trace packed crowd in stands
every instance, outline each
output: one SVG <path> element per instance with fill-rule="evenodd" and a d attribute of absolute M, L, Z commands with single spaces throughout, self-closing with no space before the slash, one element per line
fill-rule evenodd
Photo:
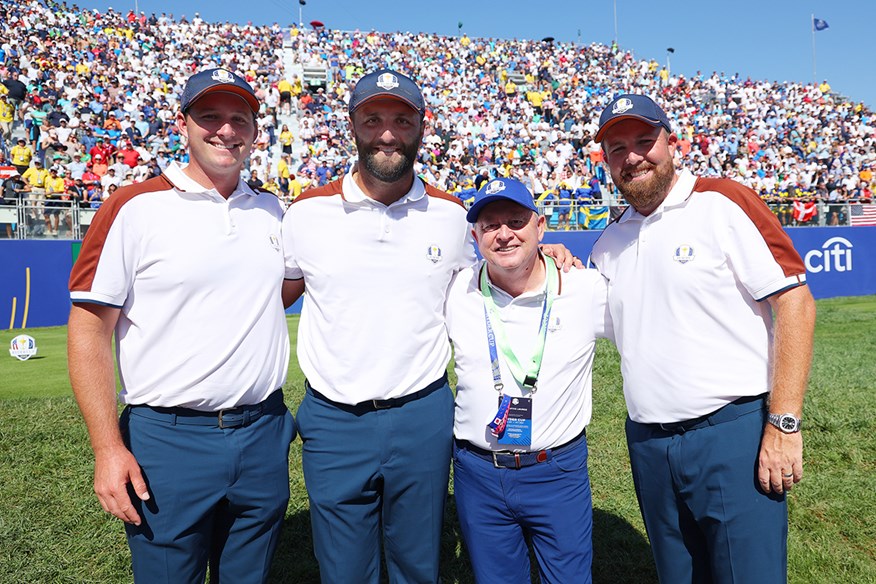
<path fill-rule="evenodd" d="M 92 10 L 46 0 L 0 0 L 0 131 L 0 166 L 12 165 L 20 173 L 19 190 L 44 192 L 48 200 L 75 198 L 96 207 L 118 187 L 156 176 L 171 160 L 185 161 L 185 145 L 174 124 L 184 79 L 197 70 L 221 65 L 249 79 L 263 102 L 259 138 L 244 179 L 289 200 L 304 190 L 342 176 L 356 155 L 347 129 L 346 106 L 354 82 L 364 73 L 386 66 L 407 73 L 422 85 L 429 119 L 417 170 L 427 181 L 466 200 L 484 180 L 499 174 L 523 179 L 539 200 L 556 208 L 561 225 L 572 202 L 617 203 L 595 134 L 598 115 L 614 94 L 625 92 L 650 94 L 671 114 L 679 139 L 679 163 L 704 176 L 729 176 L 757 190 L 767 201 L 812 200 L 835 202 L 872 199 L 876 130 L 872 110 L 833 92 L 828 84 L 759 81 L 718 73 L 685 77 L 615 46 L 392 33 L 306 29 L 205 22 L 197 13 L 193 17 Z M 284 41 L 301 64 L 327 68 L 330 82 L 310 87 L 283 68 Z M 299 121 L 295 132 L 278 120 L 291 120 Z M 60 228 L 46 216 L 49 233 Z"/>

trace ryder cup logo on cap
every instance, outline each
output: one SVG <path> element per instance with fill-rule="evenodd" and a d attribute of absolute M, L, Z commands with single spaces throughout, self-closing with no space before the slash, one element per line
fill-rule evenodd
<path fill-rule="evenodd" d="M 398 78 L 391 73 L 384 73 L 379 76 L 376 85 L 379 87 L 389 91 L 398 87 L 399 87 Z"/>
<path fill-rule="evenodd" d="M 498 193 L 502 191 L 506 188 L 504 182 L 501 180 L 496 180 L 489 182 L 485 190 L 486 194 L 490 195 Z"/>
<path fill-rule="evenodd" d="M 187 81 L 180 100 L 180 109 L 184 114 L 200 98 L 210 93 L 219 92 L 234 94 L 243 99 L 254 113 L 258 113 L 260 105 L 253 89 L 243 78 L 228 70 L 219 68 L 205 70 L 191 76 Z"/>
<path fill-rule="evenodd" d="M 602 142 L 607 130 L 616 123 L 626 119 L 636 119 L 655 127 L 662 126 L 668 133 L 672 131 L 669 120 L 665 113 L 655 102 L 645 95 L 631 94 L 625 94 L 617 97 L 605 108 L 600 116 L 599 128 L 594 139 L 597 142 Z"/>
<path fill-rule="evenodd" d="M 633 108 L 633 105 L 631 100 L 627 98 L 622 98 L 617 100 L 611 110 L 613 114 L 621 114 Z"/>
<path fill-rule="evenodd" d="M 223 69 L 217 69 L 212 72 L 211 77 L 214 81 L 225 83 L 234 83 L 234 78 L 232 74 L 228 71 Z"/>
<path fill-rule="evenodd" d="M 483 208 L 490 203 L 501 200 L 509 200 L 522 206 L 532 211 L 537 212 L 532 194 L 524 184 L 516 179 L 506 178 L 497 178 L 486 183 L 475 195 L 475 199 L 466 216 L 468 222 L 474 224 L 477 220 L 478 216 Z"/>
<path fill-rule="evenodd" d="M 382 98 L 398 100 L 414 109 L 421 115 L 425 115 L 425 103 L 421 91 L 415 82 L 409 78 L 397 72 L 389 70 L 381 70 L 368 74 L 360 79 L 353 90 L 349 104 L 349 113 L 351 114 L 362 105 L 374 99 Z"/>
<path fill-rule="evenodd" d="M 24 361 L 32 357 L 37 354 L 37 346 L 34 338 L 28 335 L 21 334 L 15 337 L 11 340 L 10 347 L 10 355 L 22 361 Z"/>

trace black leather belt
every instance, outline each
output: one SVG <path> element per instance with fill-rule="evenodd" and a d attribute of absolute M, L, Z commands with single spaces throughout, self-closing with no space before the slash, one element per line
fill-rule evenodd
<path fill-rule="evenodd" d="M 215 411 L 203 411 L 180 407 L 157 407 L 140 404 L 129 405 L 128 407 L 132 414 L 171 424 L 213 426 L 224 429 L 248 426 L 258 420 L 262 415 L 281 412 L 285 406 L 282 390 L 278 389 L 269 395 L 266 399 L 259 403 Z"/>
<path fill-rule="evenodd" d="M 426 397 L 443 387 L 448 383 L 446 373 L 443 377 L 431 383 L 422 389 L 410 394 L 400 397 L 380 400 L 376 399 L 366 401 L 355 404 L 344 404 L 330 399 L 312 387 L 308 381 L 305 382 L 306 388 L 314 397 L 332 405 L 340 409 L 357 414 L 398 407 L 410 402 Z"/>
<path fill-rule="evenodd" d="M 689 420 L 677 422 L 642 424 L 648 427 L 665 432 L 678 434 L 734 420 L 740 416 L 762 408 L 767 394 L 762 394 L 755 396 L 746 396 L 738 399 L 706 415 Z"/>

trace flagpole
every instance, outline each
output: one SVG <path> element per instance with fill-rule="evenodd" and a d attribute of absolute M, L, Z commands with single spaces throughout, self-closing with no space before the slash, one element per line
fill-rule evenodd
<path fill-rule="evenodd" d="M 811 16 L 811 24 L 812 46 L 812 57 L 813 79 L 813 84 L 817 83 L 816 62 L 816 50 L 815 25 L 814 12 Z"/>
<path fill-rule="evenodd" d="M 613 0 L 614 16 L 614 40 L 615 44 L 619 44 L 618 41 L 618 32 L 617 9 L 617 0 Z"/>

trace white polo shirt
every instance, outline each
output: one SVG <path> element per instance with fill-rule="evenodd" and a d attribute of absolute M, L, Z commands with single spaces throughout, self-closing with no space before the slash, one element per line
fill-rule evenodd
<path fill-rule="evenodd" d="M 174 163 L 160 177 L 118 190 L 99 210 L 87 234 L 70 279 L 71 300 L 75 303 L 98 303 L 122 308 L 115 332 L 122 389 L 120 400 L 124 403 L 157 406 L 179 406 L 209 411 L 260 402 L 285 383 L 290 347 L 280 291 L 283 279 L 283 256 L 280 236 L 282 208 L 276 196 L 253 191 L 242 181 L 227 200 L 213 189 L 208 190 L 186 176 Z"/>
<path fill-rule="evenodd" d="M 417 391 L 443 376 L 451 354 L 443 317 L 445 294 L 453 273 L 475 262 L 473 242 L 462 204 L 456 199 L 415 179 L 410 191 L 389 207 L 366 196 L 350 175 L 297 197 L 282 220 L 287 280 L 304 278 L 306 289 L 298 333 L 297 354 L 300 367 L 313 387 L 331 400 L 347 404 L 403 396 Z"/>
<path fill-rule="evenodd" d="M 643 423 L 684 421 L 705 415 L 740 397 L 757 395 L 770 390 L 770 352 L 772 321 L 770 305 L 762 300 L 774 294 L 805 283 L 805 269 L 801 259 L 770 209 L 748 188 L 727 179 L 699 179 L 685 170 L 658 210 L 645 218 L 630 206 L 618 221 L 608 226 L 593 248 L 591 259 L 608 281 L 609 304 L 622 364 L 625 397 L 631 420 Z"/>
<path fill-rule="evenodd" d="M 605 280 L 597 271 L 586 269 L 560 273 L 560 290 L 552 305 L 542 363 L 535 393 L 516 382 L 500 351 L 499 358 L 504 393 L 512 397 L 532 397 L 533 418 L 530 450 L 535 451 L 568 443 L 580 434 L 592 417 L 592 370 L 596 337 L 612 337 L 607 305 Z M 508 451 L 509 446 L 499 445 L 486 426 L 497 413 L 499 394 L 495 389 L 488 346 L 483 298 L 479 286 L 479 275 L 484 262 L 464 270 L 456 276 L 450 287 L 445 310 L 448 330 L 454 349 L 455 370 L 458 378 L 455 408 L 454 436 L 484 449 Z M 526 358 L 531 354 L 539 330 L 546 288 L 513 297 L 491 283 L 491 289 L 511 347 L 516 355 Z"/>

